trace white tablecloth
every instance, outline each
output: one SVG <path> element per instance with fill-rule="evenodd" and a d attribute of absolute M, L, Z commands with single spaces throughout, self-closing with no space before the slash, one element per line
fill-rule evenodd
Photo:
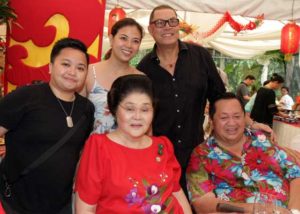
<path fill-rule="evenodd" d="M 280 121 L 274 120 L 273 123 L 273 129 L 277 136 L 278 142 L 280 146 L 284 146 L 296 149 L 300 149 L 300 126 L 298 125 L 290 124 Z"/>

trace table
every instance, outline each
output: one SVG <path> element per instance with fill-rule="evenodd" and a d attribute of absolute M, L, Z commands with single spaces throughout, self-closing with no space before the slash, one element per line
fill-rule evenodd
<path fill-rule="evenodd" d="M 280 146 L 284 146 L 289 147 L 291 148 L 295 146 L 299 148 L 300 150 L 300 123 L 288 123 L 283 121 L 275 120 L 273 122 L 273 129 L 275 133 L 277 136 L 278 142 Z M 295 141 L 299 142 L 299 145 L 293 145 L 297 142 Z"/>

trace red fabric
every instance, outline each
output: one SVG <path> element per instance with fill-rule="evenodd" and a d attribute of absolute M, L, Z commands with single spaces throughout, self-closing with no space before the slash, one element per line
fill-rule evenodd
<path fill-rule="evenodd" d="M 150 210 L 158 207 L 162 208 L 166 213 L 170 213 L 171 209 L 177 214 L 183 213 L 182 209 L 175 197 L 173 197 L 172 192 L 176 192 L 180 190 L 179 180 L 181 171 L 173 152 L 173 148 L 171 143 L 166 137 L 153 137 L 151 146 L 144 149 L 131 149 L 123 146 L 112 141 L 104 134 L 95 134 L 90 136 L 85 146 L 80 163 L 76 183 L 76 190 L 83 201 L 89 204 L 97 204 L 97 214 L 104 213 L 125 213 L 151 213 Z M 159 155 L 159 144 L 163 145 L 162 155 Z M 159 156 L 160 161 L 157 161 Z"/>
<path fill-rule="evenodd" d="M 5 77 L 5 90 L 8 83 L 19 86 L 29 84 L 33 80 L 40 80 L 49 81 L 50 76 L 48 72 L 48 65 L 42 62 L 41 58 L 50 59 L 48 51 L 43 55 L 35 56 L 34 51 L 38 49 L 42 51 L 51 48 L 55 41 L 63 37 L 70 37 L 79 39 L 85 43 L 89 48 L 98 38 L 99 42 L 97 49 L 99 53 L 93 53 L 94 57 L 91 58 L 91 62 L 99 61 L 101 58 L 101 52 L 103 32 L 105 8 L 106 0 L 91 0 L 87 1 L 77 0 L 23 0 L 10 0 L 10 4 L 17 15 L 17 20 L 12 23 L 11 32 L 7 35 L 8 46 L 6 58 Z M 29 56 L 37 58 L 30 65 L 26 64 L 26 60 Z M 52 20 L 52 24 L 46 23 Z"/>
<path fill-rule="evenodd" d="M 1 201 L 0 203 L 0 214 L 5 214 L 5 212 L 2 206 Z"/>

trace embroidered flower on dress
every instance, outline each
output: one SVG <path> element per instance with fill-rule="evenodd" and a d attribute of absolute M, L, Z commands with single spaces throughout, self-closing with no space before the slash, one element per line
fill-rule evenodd
<path fill-rule="evenodd" d="M 151 205 L 151 211 L 154 213 L 159 213 L 160 212 L 162 208 L 161 205 L 155 204 L 153 205 Z"/>
<path fill-rule="evenodd" d="M 142 198 L 138 196 L 138 192 L 137 188 L 132 188 L 128 194 L 126 195 L 125 200 L 125 201 L 131 205 L 138 203 L 141 203 L 142 202 Z"/>
<path fill-rule="evenodd" d="M 148 214 L 165 213 L 164 211 L 167 207 L 167 206 L 171 204 L 172 199 L 170 196 L 163 204 L 162 201 L 162 196 L 166 189 L 166 186 L 159 186 L 155 184 L 151 184 L 149 183 L 144 179 L 143 178 L 142 182 L 145 188 L 145 196 L 141 198 L 138 194 L 138 191 L 142 191 L 136 186 L 134 186 L 127 195 L 126 194 L 125 200 L 130 206 L 134 205 L 138 205 L 139 206 L 143 209 L 144 213 Z M 136 180 L 130 177 L 130 182 L 135 181 L 134 184 L 138 183 Z M 164 173 L 167 178 L 168 176 Z"/>
<path fill-rule="evenodd" d="M 147 189 L 147 193 L 150 195 L 154 195 L 158 193 L 158 187 L 155 185 L 150 185 Z"/>

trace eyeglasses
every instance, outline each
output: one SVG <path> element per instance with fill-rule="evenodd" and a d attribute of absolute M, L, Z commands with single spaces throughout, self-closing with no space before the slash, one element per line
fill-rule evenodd
<path fill-rule="evenodd" d="M 160 19 L 150 22 L 150 24 L 154 24 L 156 26 L 154 27 L 161 28 L 162 28 L 166 26 L 166 24 L 167 22 L 170 27 L 175 27 L 179 25 L 179 19 L 177 18 L 171 18 L 167 20 Z"/>
<path fill-rule="evenodd" d="M 141 107 L 140 109 L 133 106 L 124 106 L 120 104 L 119 105 L 120 107 L 125 110 L 126 113 L 131 114 L 135 114 L 137 112 L 144 114 L 149 114 L 147 113 L 153 112 L 153 107 L 148 105 Z"/>

